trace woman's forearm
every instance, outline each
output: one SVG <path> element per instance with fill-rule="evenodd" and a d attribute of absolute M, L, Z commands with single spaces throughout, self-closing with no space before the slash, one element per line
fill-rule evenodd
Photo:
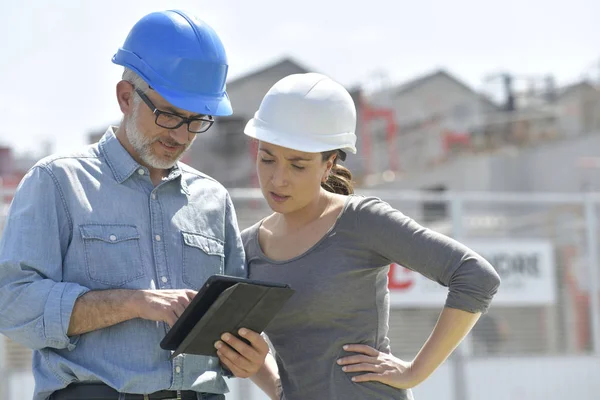
<path fill-rule="evenodd" d="M 444 362 L 471 330 L 479 318 L 482 313 L 472 313 L 457 309 L 445 307 L 442 312 L 430 336 L 414 359 L 412 365 L 412 371 L 419 384 L 426 379 Z"/>
<path fill-rule="evenodd" d="M 266 358 L 264 364 L 258 372 L 250 378 L 259 388 L 273 400 L 279 400 L 281 393 L 281 386 L 280 379 L 276 362 L 272 354 L 270 352 Z"/>

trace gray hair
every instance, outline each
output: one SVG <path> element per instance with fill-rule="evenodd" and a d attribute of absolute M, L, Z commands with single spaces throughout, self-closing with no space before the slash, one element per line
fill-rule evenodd
<path fill-rule="evenodd" d="M 147 82 L 146 82 L 133 70 L 126 67 L 122 75 L 122 80 L 128 81 L 130 83 L 136 88 L 142 91 L 142 92 L 146 92 L 150 87 Z M 139 96 L 135 95 L 134 98 L 134 103 L 136 106 L 140 103 L 141 99 Z"/>

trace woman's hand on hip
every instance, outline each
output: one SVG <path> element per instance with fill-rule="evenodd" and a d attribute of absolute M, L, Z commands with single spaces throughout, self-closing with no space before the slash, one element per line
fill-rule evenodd
<path fill-rule="evenodd" d="M 381 352 L 367 345 L 355 344 L 351 344 L 343 347 L 348 352 L 353 352 L 357 354 L 341 358 L 336 362 L 341 365 L 344 372 L 349 373 L 363 372 L 365 373 L 351 377 L 353 382 L 363 382 L 376 381 L 396 388 L 407 389 L 411 388 L 420 383 L 414 375 L 411 362 L 404 361 L 389 354 Z"/>

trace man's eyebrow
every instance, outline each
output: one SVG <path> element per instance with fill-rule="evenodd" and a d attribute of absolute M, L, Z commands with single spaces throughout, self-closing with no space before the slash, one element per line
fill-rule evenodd
<path fill-rule="evenodd" d="M 199 114 L 195 114 L 189 117 L 186 117 L 178 112 L 178 111 L 171 106 L 157 106 L 158 110 L 161 111 L 166 111 L 168 112 L 184 118 L 197 119 L 205 117 L 207 117 L 207 115 Z"/>

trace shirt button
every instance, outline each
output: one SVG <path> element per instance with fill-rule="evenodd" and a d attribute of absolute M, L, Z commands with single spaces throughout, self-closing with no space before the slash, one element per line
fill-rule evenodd
<path fill-rule="evenodd" d="M 155 238 L 156 241 L 160 241 L 161 239 L 160 235 L 156 235 Z"/>
<path fill-rule="evenodd" d="M 181 369 L 178 365 L 175 369 L 176 373 L 180 373 L 181 371 Z"/>
<path fill-rule="evenodd" d="M 168 281 L 167 277 L 163 276 L 161 279 L 163 283 L 166 283 Z"/>
<path fill-rule="evenodd" d="M 151 197 L 154 201 L 156 199 L 156 195 L 157 194 L 153 193 L 152 192 Z"/>
<path fill-rule="evenodd" d="M 114 235 L 110 235 L 110 237 L 109 237 L 111 241 L 116 241 L 117 237 Z"/>
<path fill-rule="evenodd" d="M 144 175 L 144 173 L 145 173 L 143 169 L 139 169 L 137 172 L 139 173 L 137 174 Z"/>

